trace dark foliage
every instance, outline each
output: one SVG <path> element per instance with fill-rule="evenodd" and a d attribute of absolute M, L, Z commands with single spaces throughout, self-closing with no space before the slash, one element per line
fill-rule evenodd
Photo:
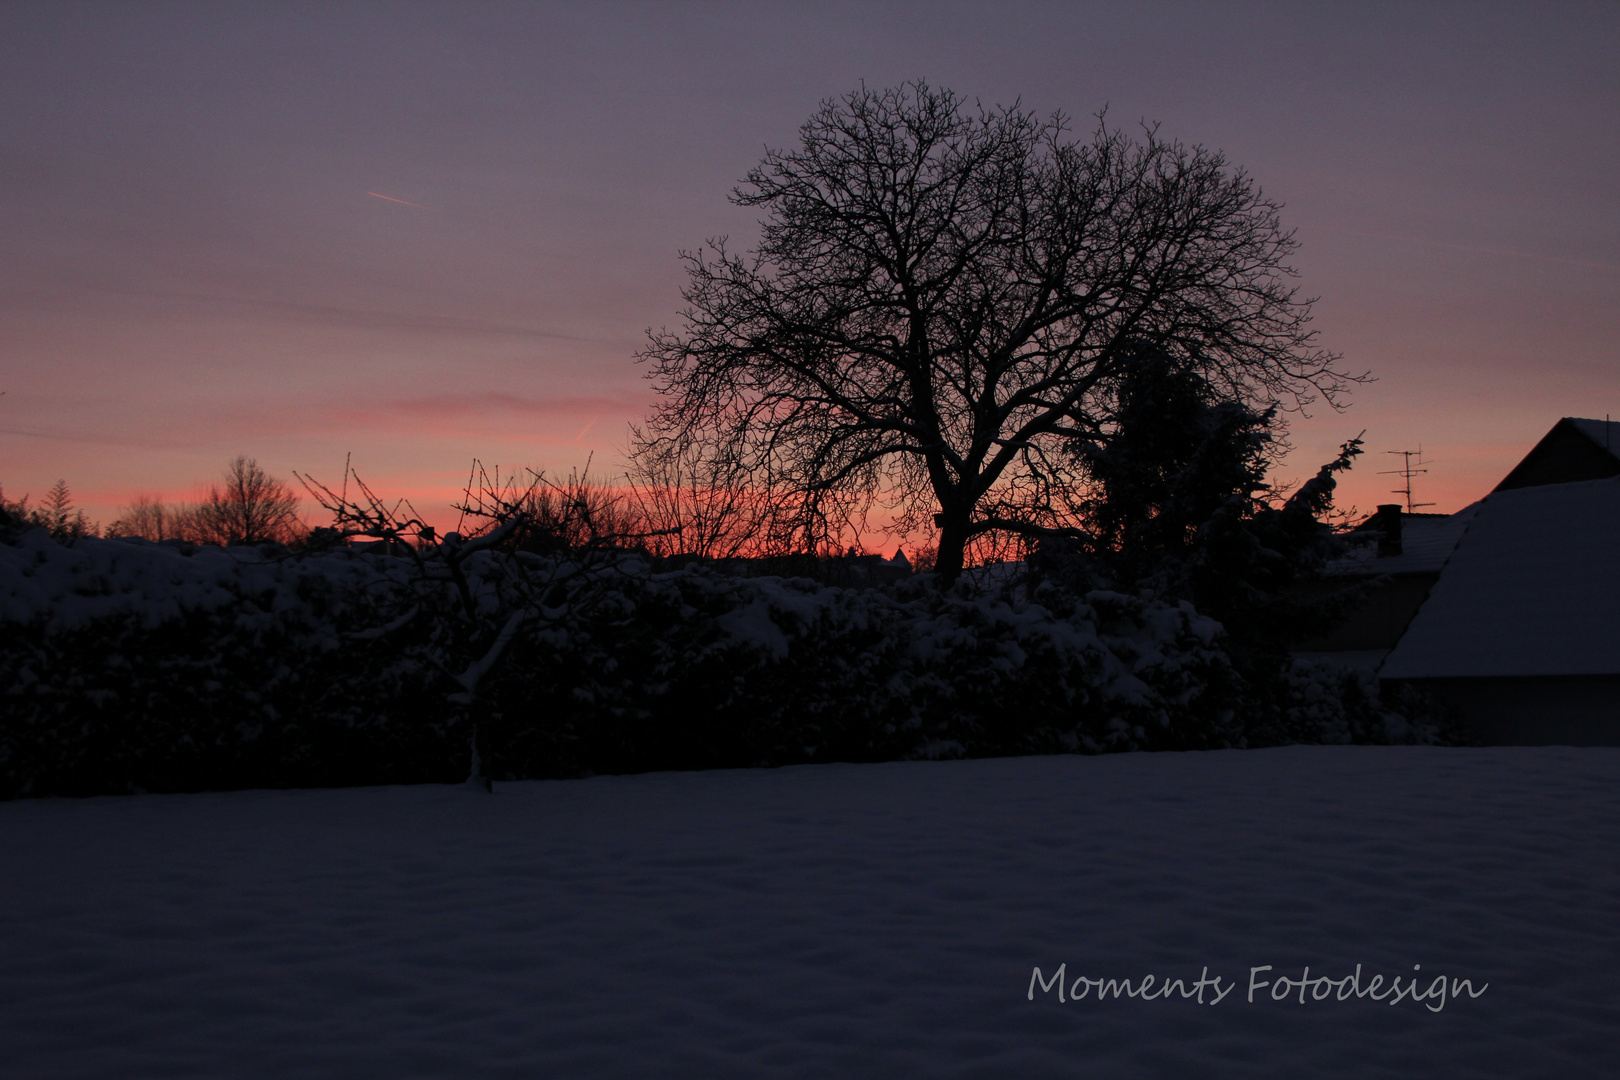
<path fill-rule="evenodd" d="M 241 594 L 222 608 L 181 607 L 156 621 L 145 611 L 127 610 L 72 627 L 53 626 L 51 619 L 0 622 L 0 793 L 10 796 L 419 782 L 451 778 L 442 705 L 425 675 L 374 644 L 348 637 L 343 627 L 367 619 L 364 610 L 340 610 L 321 577 L 292 581 L 285 591 Z"/>
<path fill-rule="evenodd" d="M 1362 450 L 1359 436 L 1342 445 L 1339 455 L 1288 497 L 1282 499 L 1266 479 L 1277 449 L 1275 408 L 1254 409 L 1230 397 L 1192 365 L 1150 343 L 1140 342 L 1113 399 L 1114 423 L 1097 437 L 1073 448 L 1093 488 L 1084 508 L 1088 541 L 1066 557 L 1037 560 L 1055 580 L 1084 589 L 1103 583 L 1127 592 L 1187 603 L 1223 625 L 1223 645 L 1250 711 L 1249 738 L 1267 742 L 1289 742 L 1290 646 L 1324 630 L 1365 595 L 1365 584 L 1323 589 L 1321 576 L 1327 561 L 1345 551 L 1343 540 L 1323 522 L 1331 513 L 1337 474 L 1348 469 Z M 1361 692 L 1347 684 L 1340 689 L 1353 700 Z"/>

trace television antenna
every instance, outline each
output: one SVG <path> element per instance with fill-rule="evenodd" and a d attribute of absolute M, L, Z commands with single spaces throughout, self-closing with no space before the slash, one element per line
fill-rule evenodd
<path fill-rule="evenodd" d="M 1378 475 L 1399 475 L 1405 480 L 1404 488 L 1392 489 L 1393 493 L 1405 495 L 1406 513 L 1413 513 L 1416 507 L 1436 505 L 1432 502 L 1413 502 L 1412 479 L 1415 475 L 1426 474 L 1428 470 L 1420 467 L 1414 468 L 1413 458 L 1418 458 L 1416 463 L 1419 467 L 1428 463 L 1423 459 L 1421 445 L 1417 450 L 1401 450 L 1385 451 L 1386 454 L 1402 456 L 1403 466 L 1393 470 L 1380 471 Z"/>

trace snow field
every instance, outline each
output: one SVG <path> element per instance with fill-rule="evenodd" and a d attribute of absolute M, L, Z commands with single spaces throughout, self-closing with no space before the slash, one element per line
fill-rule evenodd
<path fill-rule="evenodd" d="M 352 1076 L 964 1076 L 1611 1076 L 1620 1062 L 1620 859 L 1620 750 L 1546 748 L 1296 747 L 1270 750 L 1022 758 L 646 775 L 497 785 L 495 796 L 438 786 L 23 801 L 0 806 L 0 1040 L 7 1077 Z M 1249 979 L 1344 977 L 1362 965 L 1362 978 L 1442 974 L 1489 987 L 1432 1011 L 1425 1002 L 1245 997 Z M 1063 963 L 1068 981 L 1219 978 L 1238 987 L 1217 1005 L 1180 997 L 1064 1000 L 1030 985 L 1034 966 L 1048 978 Z"/>

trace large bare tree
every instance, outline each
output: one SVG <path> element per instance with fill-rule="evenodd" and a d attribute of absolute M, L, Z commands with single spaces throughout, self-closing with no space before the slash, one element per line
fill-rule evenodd
<path fill-rule="evenodd" d="M 1296 243 L 1279 223 L 1279 207 L 1218 153 L 1162 139 L 1151 127 L 1135 139 L 1100 120 L 1089 139 L 1073 139 L 1062 114 L 1043 120 L 1019 107 L 971 108 L 957 94 L 918 82 L 880 91 L 865 88 L 827 103 L 803 126 L 797 149 L 770 150 L 733 193 L 734 203 L 764 209 L 758 248 L 745 256 L 732 254 L 723 239 L 683 256 L 688 274 L 682 330 L 653 332 L 641 357 L 662 397 L 637 448 L 645 456 L 701 452 L 769 494 L 795 547 L 822 545 L 887 505 L 897 532 L 938 527 L 937 571 L 952 580 L 975 538 L 997 530 L 1030 536 L 1080 532 L 1085 479 L 1079 444 L 1108 437 L 1120 374 L 1147 349 L 1173 358 L 1237 401 L 1297 407 L 1342 393 L 1354 379 L 1335 368 L 1337 357 L 1317 347 L 1287 261 Z"/>

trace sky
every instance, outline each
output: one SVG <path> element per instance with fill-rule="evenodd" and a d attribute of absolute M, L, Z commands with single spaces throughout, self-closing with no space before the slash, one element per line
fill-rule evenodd
<path fill-rule="evenodd" d="M 7 497 L 39 496 L 60 477 L 91 516 L 106 521 L 138 493 L 191 499 L 239 453 L 279 475 L 340 479 L 346 458 L 381 493 L 410 497 L 429 518 L 447 513 L 472 463 L 611 475 L 654 396 L 634 358 L 649 328 L 678 325 L 681 251 L 723 234 L 746 247 L 758 213 L 728 204 L 727 193 L 768 147 L 787 147 L 824 98 L 921 77 L 981 101 L 1071 114 L 1082 134 L 1095 113 L 1219 150 L 1285 206 L 1302 293 L 1314 296 L 1319 343 L 1373 378 L 1344 409 L 1294 417 L 1281 482 L 1308 475 L 1363 430 L 1367 453 L 1340 486 L 1340 504 L 1366 510 L 1397 498 L 1399 450 L 1423 448 L 1414 499 L 1448 513 L 1485 494 L 1559 417 L 1620 415 L 1620 8 L 1610 4 L 1090 4 L 1000 3 L 200 4 L 0 3 L 0 482 Z"/>

